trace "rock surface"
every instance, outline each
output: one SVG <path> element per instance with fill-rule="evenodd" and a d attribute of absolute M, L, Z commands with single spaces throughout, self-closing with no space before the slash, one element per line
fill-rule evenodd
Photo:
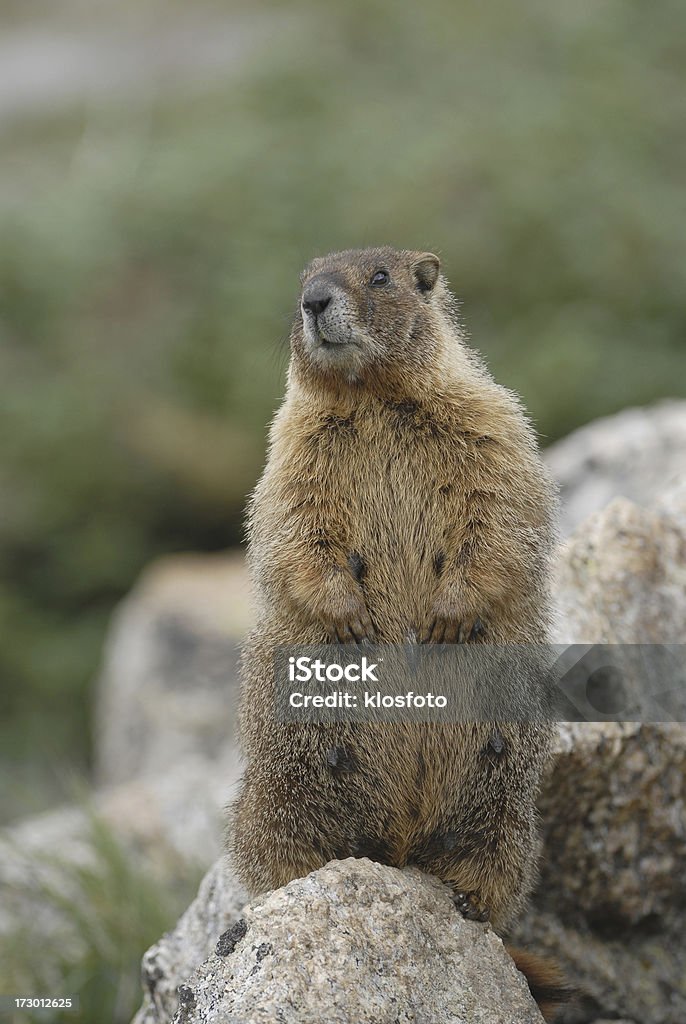
<path fill-rule="evenodd" d="M 540 800 L 545 842 L 540 881 L 529 909 L 513 931 L 514 942 L 558 958 L 569 980 L 584 993 L 568 1021 L 588 1021 L 605 1014 L 631 1015 L 644 1024 L 682 1024 L 686 1019 L 686 948 L 683 941 L 686 915 L 686 728 L 683 724 L 652 725 L 601 723 L 576 723 L 561 726 L 556 766 Z"/>
<path fill-rule="evenodd" d="M 158 1024 L 169 1021 L 179 1006 L 178 987 L 183 984 L 216 947 L 219 937 L 238 920 L 247 897 L 224 858 L 220 858 L 205 876 L 195 900 L 181 918 L 174 929 L 146 952 L 142 964 L 142 977 L 144 989 L 143 1003 L 133 1024 Z"/>
<path fill-rule="evenodd" d="M 283 1024 L 391 1024 L 397 1021 L 428 1021 L 435 1024 L 539 1024 L 543 1021 L 525 983 L 491 927 L 462 920 L 443 885 L 414 869 L 399 871 L 361 859 L 333 863 L 245 907 L 236 926 L 217 936 L 217 928 L 226 924 L 216 906 L 226 899 L 226 875 L 220 865 L 204 881 L 205 901 L 180 923 L 202 948 L 215 947 L 202 965 L 179 990 L 180 1007 L 173 1019 L 175 1024 L 217 1024 L 221 1022 L 279 1022 Z M 156 982 L 135 1024 L 152 1024 L 161 1018 L 152 1011 L 160 982 Z M 144 968 L 152 967 L 155 978 L 164 961 L 161 951 Z M 235 893 L 229 884 L 228 901 L 235 900 Z"/>
<path fill-rule="evenodd" d="M 686 637 L 686 486 L 681 482 L 664 494 L 660 501 L 645 509 L 624 498 L 616 498 L 602 511 L 592 516 L 561 550 L 556 590 L 560 619 L 556 636 L 560 643 L 633 644 L 657 644 L 682 643 Z"/>
<path fill-rule="evenodd" d="M 232 744 L 236 701 L 235 692 L 239 641 L 250 621 L 248 589 L 244 562 L 240 554 L 199 556 L 183 555 L 159 560 L 145 572 L 128 598 L 117 609 L 105 648 L 103 668 L 97 691 L 95 719 L 96 778 L 103 785 L 121 783 L 140 776 L 165 772 L 190 755 L 210 759 L 224 754 Z"/>
<path fill-rule="evenodd" d="M 565 534 L 571 533 L 590 515 L 601 510 L 615 497 L 622 496 L 644 506 L 649 506 L 674 477 L 686 474 L 686 402 L 673 400 L 646 407 L 628 409 L 614 415 L 596 420 L 572 433 L 546 450 L 545 455 L 549 467 L 561 485 L 563 503 L 562 526 Z"/>
<path fill-rule="evenodd" d="M 602 1013 L 627 1016 L 652 1024 L 682 1024 L 686 1019 L 686 947 L 682 939 L 686 923 L 686 724 L 676 721 L 658 724 L 580 722 L 561 725 L 556 765 L 540 801 L 546 840 L 540 882 L 531 907 L 514 932 L 516 941 L 556 956 L 585 995 L 571 1020 L 587 1021 Z M 623 498 L 591 518 L 570 540 L 561 553 L 558 592 L 564 614 L 561 627 L 568 642 L 628 644 L 682 644 L 686 635 L 686 488 L 682 481 L 646 510 Z"/>

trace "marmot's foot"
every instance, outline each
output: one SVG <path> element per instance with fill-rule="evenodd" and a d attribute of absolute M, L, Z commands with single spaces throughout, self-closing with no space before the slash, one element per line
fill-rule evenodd
<path fill-rule="evenodd" d="M 463 890 L 455 889 L 449 884 L 451 891 L 451 895 L 456 908 L 466 919 L 475 921 L 484 922 L 489 920 L 490 916 L 490 910 L 481 901 L 477 895 Z"/>
<path fill-rule="evenodd" d="M 450 644 L 473 642 L 480 636 L 485 634 L 486 630 L 481 618 L 477 616 L 469 617 L 459 620 L 439 616 L 429 617 L 424 625 L 418 632 L 419 643 L 452 643 Z"/>

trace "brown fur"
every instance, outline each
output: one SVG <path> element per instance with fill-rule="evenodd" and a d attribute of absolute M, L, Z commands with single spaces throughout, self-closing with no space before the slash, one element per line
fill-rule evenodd
<path fill-rule="evenodd" d="M 550 606 L 548 579 L 557 499 L 517 396 L 496 384 L 465 341 L 455 315 L 455 304 L 431 254 L 376 249 L 339 253 L 313 262 L 302 277 L 305 296 L 329 288 L 335 298 L 316 324 L 305 310 L 294 320 L 287 394 L 272 426 L 268 463 L 249 506 L 249 559 L 258 605 L 258 622 L 244 649 L 241 730 L 248 766 L 234 817 L 232 851 L 242 879 L 255 892 L 278 887 L 336 858 L 367 855 L 397 867 L 413 863 L 443 880 L 500 929 L 522 905 L 534 880 L 538 849 L 535 799 L 551 748 L 547 726 L 508 722 L 443 725 L 279 725 L 272 708 L 273 656 L 276 645 L 371 638 L 383 643 L 408 641 L 537 642 L 546 640 Z M 497 757 L 487 754 L 496 727 L 499 734 Z M 371 284 L 379 268 L 390 274 L 388 283 Z"/>

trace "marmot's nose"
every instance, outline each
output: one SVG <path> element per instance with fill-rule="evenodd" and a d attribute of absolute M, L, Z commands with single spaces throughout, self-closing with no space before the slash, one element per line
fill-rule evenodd
<path fill-rule="evenodd" d="M 316 317 L 324 311 L 330 303 L 332 297 L 328 287 L 323 283 L 313 283 L 304 290 L 302 298 L 302 308 Z"/>

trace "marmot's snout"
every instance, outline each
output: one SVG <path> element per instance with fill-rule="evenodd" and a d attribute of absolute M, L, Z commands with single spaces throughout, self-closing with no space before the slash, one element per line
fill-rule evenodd
<path fill-rule="evenodd" d="M 315 276 L 308 281 L 303 290 L 301 302 L 303 328 L 307 350 L 320 361 L 328 350 L 339 349 L 338 360 L 343 354 L 339 347 L 346 347 L 353 339 L 353 335 L 348 298 L 344 290 L 330 274 L 322 273 Z"/>
<path fill-rule="evenodd" d="M 302 297 L 302 307 L 304 312 L 316 318 L 330 305 L 332 297 L 332 291 L 331 284 L 322 274 L 310 281 L 304 289 Z"/>

